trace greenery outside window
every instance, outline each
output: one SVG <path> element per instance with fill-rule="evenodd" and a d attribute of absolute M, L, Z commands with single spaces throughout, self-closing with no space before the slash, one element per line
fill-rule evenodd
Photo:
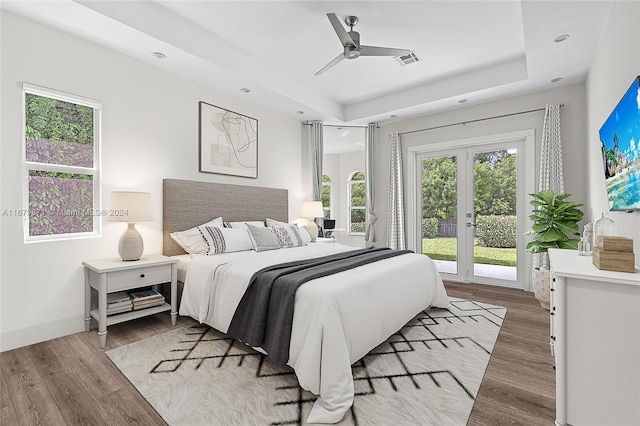
<path fill-rule="evenodd" d="M 366 185 L 364 173 L 358 171 L 353 173 L 349 176 L 348 185 L 348 203 L 349 207 L 348 218 L 348 226 L 349 234 L 364 235 L 365 231 L 366 209 Z"/>
<path fill-rule="evenodd" d="M 328 176 L 323 174 L 322 178 L 322 182 L 321 199 L 323 207 L 324 213 L 324 219 L 332 219 L 332 185 L 331 180 Z"/>
<path fill-rule="evenodd" d="M 101 217 L 107 214 L 100 209 L 99 152 L 101 108 L 100 102 L 24 83 L 23 88 L 23 109 L 24 128 L 23 142 L 25 183 L 23 199 L 24 235 L 27 242 L 87 237 L 100 235 Z"/>

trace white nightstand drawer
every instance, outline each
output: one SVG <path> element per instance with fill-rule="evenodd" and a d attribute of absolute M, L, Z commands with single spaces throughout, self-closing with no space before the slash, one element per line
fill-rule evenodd
<path fill-rule="evenodd" d="M 165 283 L 171 281 L 171 265 L 167 264 L 128 270 L 116 271 L 109 272 L 107 276 L 107 285 L 110 292 L 137 287 Z"/>

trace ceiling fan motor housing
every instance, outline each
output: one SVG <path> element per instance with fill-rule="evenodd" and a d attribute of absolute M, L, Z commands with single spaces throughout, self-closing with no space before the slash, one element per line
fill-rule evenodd
<path fill-rule="evenodd" d="M 350 59 L 355 59 L 359 57 L 360 55 L 360 51 L 356 48 L 352 46 L 348 45 L 344 47 L 344 54 L 345 58 Z"/>
<path fill-rule="evenodd" d="M 357 59 L 360 55 L 360 36 L 358 32 L 354 31 L 347 32 L 355 44 L 355 46 L 347 45 L 344 46 L 344 56 L 348 59 Z"/>

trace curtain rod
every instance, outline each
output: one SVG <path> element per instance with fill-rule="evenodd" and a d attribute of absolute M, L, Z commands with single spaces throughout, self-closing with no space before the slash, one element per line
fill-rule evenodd
<path fill-rule="evenodd" d="M 365 125 L 339 125 L 323 124 L 323 127 L 331 127 L 350 128 L 366 128 L 369 126 Z M 313 122 L 306 121 L 302 123 L 304 124 L 302 125 L 311 125 L 312 123 Z M 376 128 L 379 128 L 379 126 L 376 122 Z"/>
<path fill-rule="evenodd" d="M 464 121 L 456 123 L 448 124 L 426 128 L 409 131 L 398 133 L 398 135 L 403 135 L 420 132 L 442 128 L 444 128 L 459 125 L 466 125 L 467 123 L 471 123 L 500 118 L 541 111 L 543 111 L 547 108 L 538 108 L 536 109 L 506 114 L 496 116 Z M 560 104 L 560 107 L 564 107 L 564 104 Z"/>

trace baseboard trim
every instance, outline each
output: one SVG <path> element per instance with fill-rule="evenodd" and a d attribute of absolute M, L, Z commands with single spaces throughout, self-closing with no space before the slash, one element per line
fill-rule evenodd
<path fill-rule="evenodd" d="M 48 322 L 19 329 L 0 333 L 0 352 L 3 352 L 22 347 L 52 339 L 80 332 L 85 330 L 84 315 L 77 315 L 52 322 Z"/>

